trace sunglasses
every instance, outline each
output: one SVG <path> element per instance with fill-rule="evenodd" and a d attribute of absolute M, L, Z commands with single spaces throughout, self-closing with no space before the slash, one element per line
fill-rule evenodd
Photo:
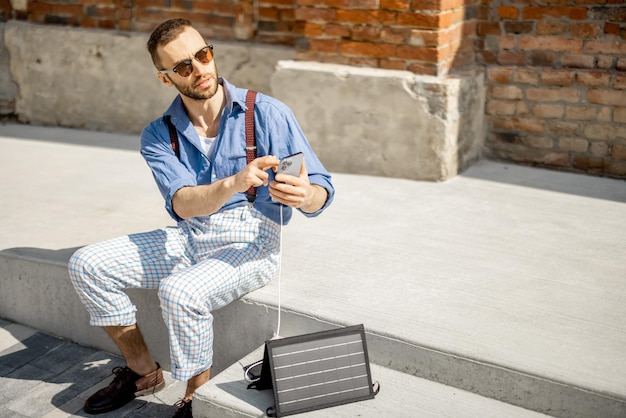
<path fill-rule="evenodd" d="M 193 71 L 192 59 L 187 59 L 180 62 L 170 70 L 160 70 L 159 72 L 163 74 L 171 73 L 172 72 L 176 73 L 182 77 L 188 77 Z M 204 47 L 197 52 L 194 56 L 195 59 L 202 64 L 205 65 L 209 64 L 213 59 L 213 45 L 210 44 Z"/>

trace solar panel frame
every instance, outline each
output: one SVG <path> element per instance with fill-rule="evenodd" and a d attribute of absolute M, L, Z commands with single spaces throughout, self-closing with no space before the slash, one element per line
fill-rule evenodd
<path fill-rule="evenodd" d="M 374 398 L 375 394 L 373 389 L 364 328 L 362 324 L 353 326 L 267 341 L 266 348 L 270 367 L 274 400 L 275 417 L 280 417 Z"/>

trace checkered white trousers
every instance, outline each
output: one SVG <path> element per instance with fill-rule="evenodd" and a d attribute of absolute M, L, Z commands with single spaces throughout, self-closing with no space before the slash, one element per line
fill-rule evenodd
<path fill-rule="evenodd" d="M 280 254 L 280 226 L 267 218 L 258 211 L 245 206 L 212 215 L 180 222 L 177 227 L 170 227 L 149 232 L 129 235 L 86 246 L 78 250 L 69 260 L 69 275 L 80 298 L 90 315 L 90 324 L 96 326 L 128 326 L 136 323 L 136 308 L 123 290 L 127 288 L 157 289 L 163 317 L 169 331 L 169 341 L 173 378 L 185 381 L 211 367 L 213 354 L 213 310 L 221 308 L 244 295 L 267 284 L 277 271 Z"/>

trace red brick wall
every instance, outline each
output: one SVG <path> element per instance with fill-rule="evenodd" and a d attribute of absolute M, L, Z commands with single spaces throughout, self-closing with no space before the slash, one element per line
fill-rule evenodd
<path fill-rule="evenodd" d="M 168 17 L 188 17 L 208 39 L 237 40 L 294 46 L 298 59 L 379 68 L 407 70 L 415 73 L 438 76 L 477 66 L 486 67 L 488 88 L 487 119 L 489 130 L 486 151 L 490 157 L 553 168 L 626 178 L 626 0 L 255 0 L 157 0 L 18 0 L 13 3 L 27 6 L 25 10 L 13 10 L 10 0 L 0 0 L 0 19 L 24 20 L 36 23 L 147 32 Z"/>
<path fill-rule="evenodd" d="M 489 124 L 488 151 L 493 157 L 567 170 L 626 178 L 626 3 L 622 0 L 546 0 L 541 2 L 524 0 L 484 0 L 489 19 L 479 23 L 478 32 L 484 42 L 478 54 L 479 62 L 486 64 L 488 84 L 487 120 Z"/>
<path fill-rule="evenodd" d="M 479 0 L 298 0 L 294 16 L 304 22 L 303 35 L 298 43 L 298 59 L 350 65 L 406 70 L 421 74 L 442 75 L 452 70 L 467 67 L 474 63 L 474 48 Z"/>

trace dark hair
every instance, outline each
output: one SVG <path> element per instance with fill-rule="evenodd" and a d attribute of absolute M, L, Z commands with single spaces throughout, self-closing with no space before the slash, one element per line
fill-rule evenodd
<path fill-rule="evenodd" d="M 180 18 L 168 20 L 160 24 L 152 33 L 147 43 L 147 47 L 155 67 L 160 70 L 161 70 L 162 65 L 156 49 L 161 45 L 165 45 L 172 41 L 187 27 L 192 27 L 190 20 Z"/>

